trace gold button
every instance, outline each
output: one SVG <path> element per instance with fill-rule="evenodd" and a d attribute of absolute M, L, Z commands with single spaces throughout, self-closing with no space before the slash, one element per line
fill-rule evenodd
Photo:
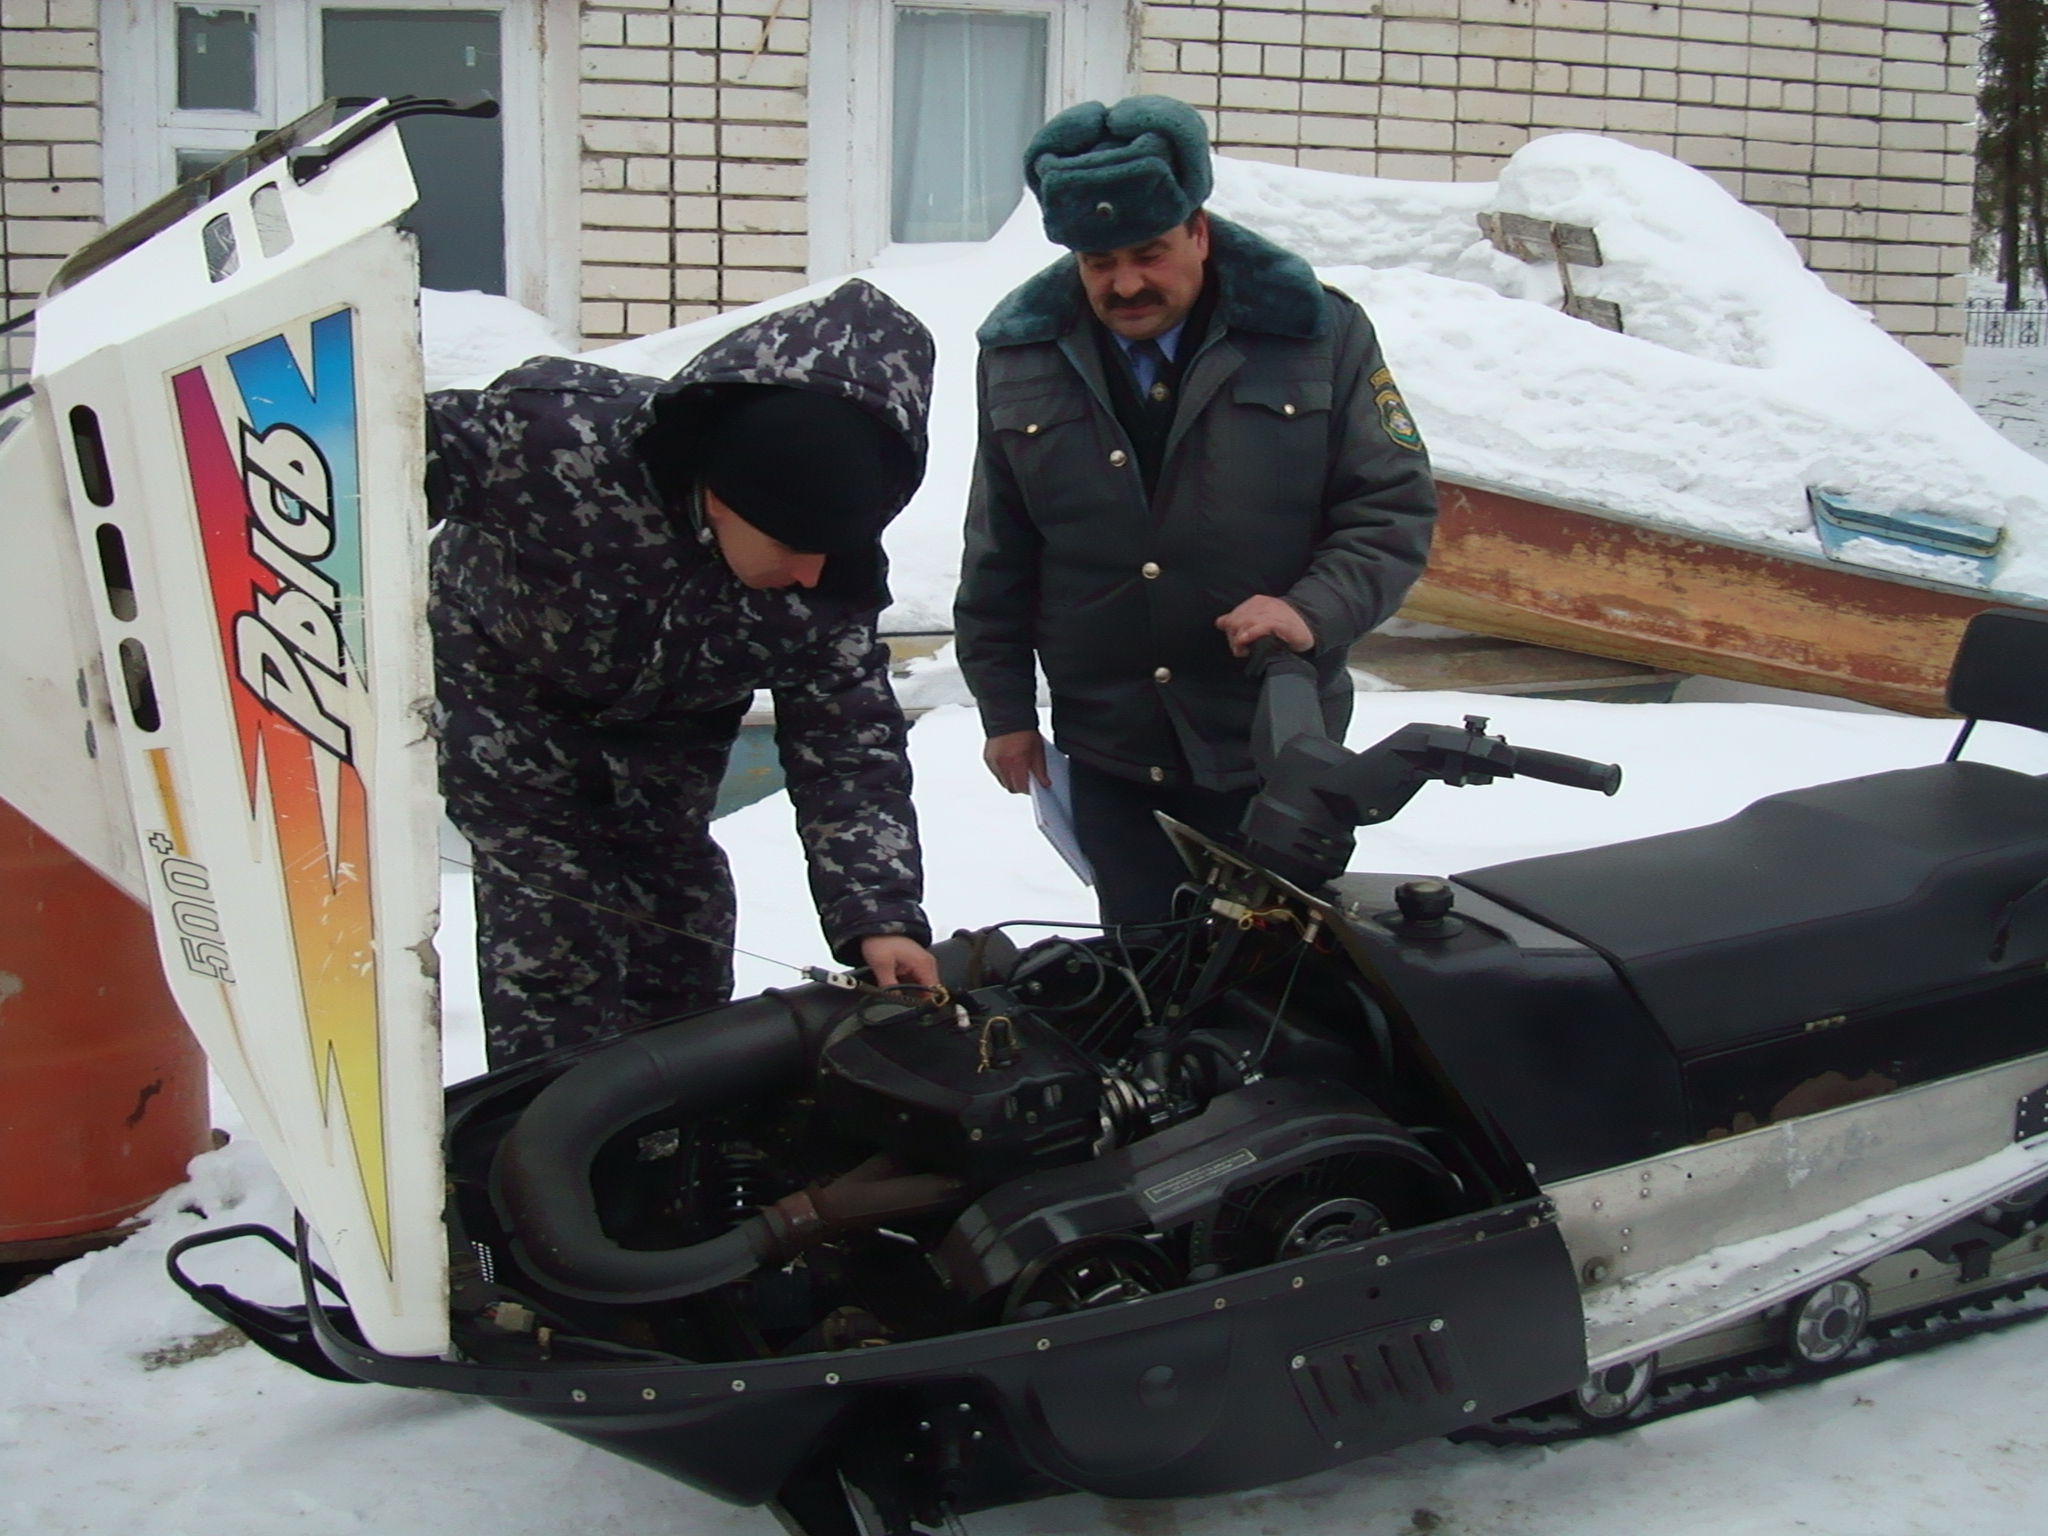
<path fill-rule="evenodd" d="M 1157 766 L 1149 768 L 1149 776 L 1154 783 L 1162 782 L 1165 776 L 1164 769 Z"/>
<path fill-rule="evenodd" d="M 1149 394 L 1151 399 L 1155 402 L 1163 402 L 1167 400 L 1170 392 L 1168 387 L 1164 382 L 1152 384 Z"/>
<path fill-rule="evenodd" d="M 1128 455 L 1121 448 L 1112 450 L 1109 456 L 1109 463 L 1114 467 L 1122 467 L 1127 463 Z"/>
<path fill-rule="evenodd" d="M 1025 429 L 1026 435 L 1034 435 L 1038 434 L 1041 428 L 1039 423 L 1033 422 L 1026 425 Z"/>
<path fill-rule="evenodd" d="M 1148 561 L 1141 566 L 1140 570 L 1143 577 L 1148 580 L 1155 579 L 1161 574 L 1161 567 L 1155 562 Z"/>
<path fill-rule="evenodd" d="M 1154 681 L 1162 685 L 1171 681 L 1172 674 L 1169 668 L 1162 666 L 1155 669 L 1153 676 Z"/>
<path fill-rule="evenodd" d="M 1291 401 L 1282 405 L 1282 411 L 1284 415 L 1291 417 L 1296 414 L 1296 407 Z"/>

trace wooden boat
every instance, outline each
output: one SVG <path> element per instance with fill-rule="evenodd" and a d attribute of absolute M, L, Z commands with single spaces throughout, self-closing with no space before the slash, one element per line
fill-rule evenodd
<path fill-rule="evenodd" d="M 1406 618 L 1659 668 L 1842 697 L 1912 714 L 1945 715 L 1944 681 L 1965 624 L 1990 606 L 2048 607 L 2042 600 L 1950 585 L 1671 527 L 1640 518 L 1456 477 L 1439 477 L 1440 518 L 1430 565 L 1401 612 Z"/>

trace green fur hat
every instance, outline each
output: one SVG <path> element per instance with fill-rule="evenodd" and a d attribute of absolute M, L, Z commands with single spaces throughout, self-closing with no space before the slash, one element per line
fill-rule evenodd
<path fill-rule="evenodd" d="M 1185 221 L 1211 195 L 1213 176 L 1207 132 L 1198 114 L 1183 101 L 1160 95 L 1130 97 L 1110 107 L 1092 101 L 1062 111 L 1042 126 L 1024 152 L 1025 180 L 1041 204 L 1045 233 L 1056 243 L 1081 251 L 1105 251 L 1142 243 Z"/>

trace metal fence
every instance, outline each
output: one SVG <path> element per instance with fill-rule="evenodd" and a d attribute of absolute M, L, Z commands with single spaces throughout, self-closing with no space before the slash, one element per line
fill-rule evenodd
<path fill-rule="evenodd" d="M 2048 345 L 2048 305 L 2031 305 L 2008 311 L 1996 300 L 1979 299 L 1970 301 L 1966 311 L 1965 345 L 1976 347 L 2032 347 Z"/>

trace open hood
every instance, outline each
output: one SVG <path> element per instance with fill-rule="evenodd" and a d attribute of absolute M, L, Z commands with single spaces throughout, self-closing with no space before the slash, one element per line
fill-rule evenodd
<path fill-rule="evenodd" d="M 432 697 L 421 485 L 423 416 L 416 249 L 394 223 L 417 198 L 392 118 L 421 104 L 343 103 L 273 136 L 201 184 L 190 184 L 74 257 L 38 312 L 30 443 L 62 478 L 76 538 L 70 606 L 53 593 L 51 615 L 87 609 L 99 652 L 79 664 L 110 679 L 112 727 L 95 744 L 125 780 L 136 863 L 152 907 L 165 970 L 184 1013 L 332 1260 L 367 1339 L 398 1355 L 446 1349 L 437 990 L 436 789 L 426 713 Z"/>

